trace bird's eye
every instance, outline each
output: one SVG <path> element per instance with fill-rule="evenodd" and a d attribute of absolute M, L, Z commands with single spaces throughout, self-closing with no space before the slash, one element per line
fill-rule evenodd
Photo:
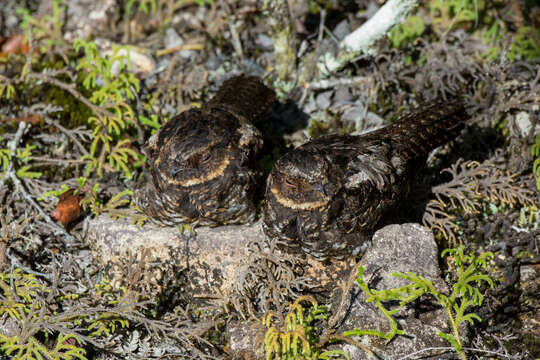
<path fill-rule="evenodd" d="M 290 178 L 287 177 L 285 180 L 285 184 L 289 187 L 295 187 L 295 185 Z"/>
<path fill-rule="evenodd" d="M 204 163 L 210 160 L 211 157 L 211 153 L 206 153 L 206 154 L 202 156 L 201 161 L 202 162 Z"/>

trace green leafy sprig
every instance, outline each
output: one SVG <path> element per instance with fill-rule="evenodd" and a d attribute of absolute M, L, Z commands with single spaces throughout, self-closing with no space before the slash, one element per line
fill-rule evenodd
<path fill-rule="evenodd" d="M 360 266 L 357 281 L 361 288 L 367 297 L 366 302 L 375 302 L 377 307 L 390 322 L 390 330 L 386 333 L 374 330 L 366 330 L 356 329 L 343 333 L 347 336 L 355 335 L 359 336 L 366 335 L 377 336 L 390 341 L 394 336 L 404 334 L 403 330 L 399 329 L 397 322 L 393 316 L 401 309 L 424 294 L 433 296 L 446 311 L 452 332 L 448 333 L 439 332 L 438 335 L 450 343 L 462 359 L 466 359 L 462 341 L 459 332 L 460 323 L 466 322 L 473 323 L 482 319 L 476 314 L 468 311 L 471 306 L 481 306 L 484 298 L 479 288 L 484 282 L 493 287 L 493 280 L 481 271 L 493 256 L 492 252 L 486 252 L 479 255 L 471 254 L 465 255 L 463 245 L 455 249 L 447 249 L 442 252 L 443 257 L 449 255 L 456 268 L 456 282 L 452 285 L 452 293 L 448 296 L 438 291 L 431 280 L 411 272 L 401 273 L 393 273 L 392 276 L 410 281 L 408 285 L 393 289 L 378 290 L 370 289 L 368 284 L 363 279 L 365 268 Z M 383 304 L 390 301 L 399 301 L 399 306 L 391 311 Z"/>

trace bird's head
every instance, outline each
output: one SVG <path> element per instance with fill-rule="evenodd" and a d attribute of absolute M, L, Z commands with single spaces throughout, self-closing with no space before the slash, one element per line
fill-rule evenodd
<path fill-rule="evenodd" d="M 314 153 L 300 149 L 296 149 L 288 153 L 284 157 L 277 161 L 272 170 L 267 186 L 267 193 L 272 193 L 278 203 L 293 210 L 305 210 L 309 211 L 317 209 L 321 207 L 325 207 L 338 191 L 338 184 L 334 181 L 335 177 L 332 173 L 333 167 L 325 158 L 323 154 Z"/>
<path fill-rule="evenodd" d="M 184 187 L 196 186 L 213 180 L 223 175 L 225 171 L 232 161 L 232 154 L 226 141 L 211 130 L 203 128 L 196 128 L 181 135 L 182 139 L 167 142 L 164 146 L 161 157 L 166 153 L 167 163 L 161 165 L 159 157 L 156 161 L 156 166 L 162 169 L 170 185 L 178 185 Z"/>

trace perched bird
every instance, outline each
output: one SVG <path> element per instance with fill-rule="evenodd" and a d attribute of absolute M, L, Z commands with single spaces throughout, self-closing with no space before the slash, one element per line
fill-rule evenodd
<path fill-rule="evenodd" d="M 436 101 L 425 105 L 403 116 L 397 121 L 383 128 L 358 136 L 329 135 L 315 139 L 289 152 L 275 163 L 267 182 L 266 198 L 263 210 L 263 229 L 268 236 L 277 240 L 278 245 L 292 252 L 305 252 L 320 260 L 343 257 L 348 254 L 356 254 L 370 237 L 380 219 L 394 209 L 407 194 L 419 164 L 424 161 L 428 152 L 454 138 L 460 131 L 467 114 L 461 103 Z"/>
<path fill-rule="evenodd" d="M 229 224 L 250 222 L 254 219 L 255 213 L 252 196 L 258 173 L 255 167 L 256 157 L 262 145 L 262 136 L 253 123 L 264 115 L 275 100 L 275 92 L 265 86 L 259 78 L 250 76 L 238 76 L 225 81 L 214 97 L 199 108 L 193 108 L 174 117 L 149 139 L 145 152 L 148 158 L 153 181 L 136 194 L 136 202 L 146 215 L 156 221 L 166 225 L 196 222 L 203 225 Z"/>

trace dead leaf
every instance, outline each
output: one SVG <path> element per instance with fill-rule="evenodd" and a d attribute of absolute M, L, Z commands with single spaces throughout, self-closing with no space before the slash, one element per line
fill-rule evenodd
<path fill-rule="evenodd" d="M 28 53 L 29 49 L 28 43 L 24 41 L 24 35 L 20 34 L 16 34 L 8 38 L 3 44 L 1 48 L 1 53 L 6 54 L 12 54 L 16 53 L 23 54 Z"/>
<path fill-rule="evenodd" d="M 75 189 L 69 189 L 69 190 L 60 195 L 58 204 L 57 209 L 53 212 L 52 217 L 56 220 L 58 220 L 65 226 L 77 219 L 81 213 L 81 208 L 79 203 L 80 199 L 80 195 L 74 195 Z"/>
<path fill-rule="evenodd" d="M 29 116 L 23 117 L 10 118 L 4 117 L 6 118 L 0 118 L 0 120 L 8 122 L 12 121 L 17 123 L 24 122 L 29 123 L 33 125 L 39 125 L 41 121 L 41 118 L 39 114 L 34 114 Z"/>

